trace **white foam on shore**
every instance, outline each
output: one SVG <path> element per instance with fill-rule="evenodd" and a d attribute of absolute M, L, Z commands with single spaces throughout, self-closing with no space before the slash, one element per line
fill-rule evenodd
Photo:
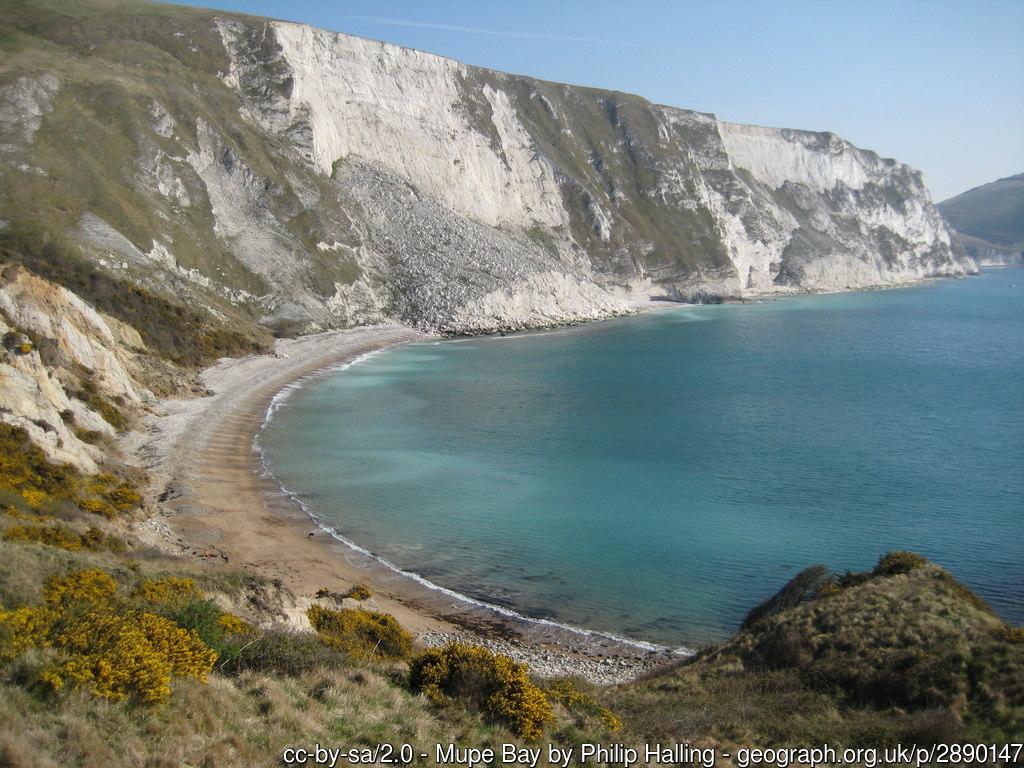
<path fill-rule="evenodd" d="M 361 354 L 350 360 L 310 372 L 289 383 L 273 396 L 266 412 L 259 429 L 253 437 L 252 448 L 260 457 L 261 473 L 269 477 L 273 477 L 267 470 L 267 463 L 262 449 L 259 443 L 259 437 L 270 422 L 276 412 L 292 394 L 305 386 L 309 381 L 327 376 L 347 369 L 355 365 L 363 362 L 386 351 L 392 347 L 384 347 Z"/>
<path fill-rule="evenodd" d="M 530 625 L 545 627 L 589 640 L 608 640 L 649 652 L 668 652 L 682 656 L 689 656 L 695 653 L 692 649 L 684 647 L 672 648 L 607 632 L 582 628 L 551 620 L 526 616 L 513 610 L 477 599 L 437 584 L 417 573 L 405 570 L 396 564 L 352 541 L 319 518 L 297 493 L 289 489 L 272 473 L 266 453 L 260 443 L 260 436 L 270 423 L 276 413 L 293 393 L 301 389 L 312 380 L 343 371 L 393 348 L 387 347 L 362 354 L 351 360 L 306 374 L 287 385 L 274 395 L 267 409 L 260 427 L 252 439 L 252 450 L 259 456 L 260 475 L 271 480 L 277 485 L 283 495 L 293 502 L 322 530 L 343 545 L 383 566 L 389 570 L 430 590 L 469 606 L 496 614 L 504 618 Z"/>

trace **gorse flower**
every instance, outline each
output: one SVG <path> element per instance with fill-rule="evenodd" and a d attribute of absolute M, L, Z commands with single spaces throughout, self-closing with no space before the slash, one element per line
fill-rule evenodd
<path fill-rule="evenodd" d="M 59 615 L 56 611 L 46 607 L 23 607 L 8 611 L 0 611 L 0 662 L 9 662 L 28 649 L 45 646 L 49 635 Z"/>
<path fill-rule="evenodd" d="M 64 608 L 76 604 L 86 604 L 98 606 L 109 606 L 114 599 L 117 591 L 117 584 L 110 575 L 100 569 L 89 569 L 74 572 L 62 577 L 52 577 L 43 589 L 43 598 L 50 606 Z"/>
<path fill-rule="evenodd" d="M 530 680 L 527 666 L 500 654 L 495 654 L 485 648 L 457 643 L 452 643 L 444 647 L 429 649 L 412 660 L 410 674 L 410 681 L 414 690 L 421 692 L 436 704 L 446 704 L 454 700 L 481 711 L 490 718 L 506 725 L 519 736 L 531 739 L 540 738 L 544 724 L 552 719 L 551 705 L 545 693 Z"/>
<path fill-rule="evenodd" d="M 44 604 L 0 613 L 0 661 L 9 661 L 31 648 L 53 649 L 57 657 L 39 673 L 39 679 L 57 692 L 65 688 L 86 688 L 98 697 L 113 700 L 135 696 L 144 703 L 153 704 L 168 699 L 172 677 L 190 677 L 204 682 L 218 656 L 194 632 L 181 628 L 172 621 L 150 612 L 136 609 L 118 597 L 116 581 L 102 570 L 91 569 L 51 578 L 44 589 Z"/>
<path fill-rule="evenodd" d="M 401 659 L 407 657 L 412 649 L 412 637 L 391 615 L 372 611 L 343 609 L 336 611 L 314 606 L 306 612 L 311 624 L 324 644 L 357 657 Z"/>
<path fill-rule="evenodd" d="M 2 538 L 7 541 L 21 541 L 38 543 L 71 551 L 79 551 L 87 546 L 82 536 L 66 525 L 51 525 L 47 526 L 29 525 L 15 525 L 6 529 L 3 533 Z"/>
<path fill-rule="evenodd" d="M 71 465 L 50 462 L 44 452 L 32 443 L 26 430 L 0 422 L 0 490 L 12 491 L 20 495 L 32 510 L 43 508 L 52 503 L 67 500 L 75 503 L 85 511 L 112 519 L 142 505 L 143 497 L 131 482 L 109 473 L 103 473 L 87 478 Z"/>
<path fill-rule="evenodd" d="M 152 605 L 163 605 L 184 602 L 201 598 L 202 594 L 192 579 L 185 577 L 165 577 L 163 578 L 143 581 L 133 595 Z"/>
<path fill-rule="evenodd" d="M 230 613 L 222 613 L 218 620 L 218 625 L 228 634 L 245 634 L 253 631 L 252 627 L 240 618 Z"/>
<path fill-rule="evenodd" d="M 54 523 L 46 525 L 13 525 L 6 529 L 0 538 L 6 541 L 32 542 L 69 551 L 94 550 L 104 547 L 121 552 L 125 547 L 124 541 L 117 536 L 108 536 L 98 529 L 91 527 L 83 533 L 79 533 L 69 526 L 61 523 Z"/>

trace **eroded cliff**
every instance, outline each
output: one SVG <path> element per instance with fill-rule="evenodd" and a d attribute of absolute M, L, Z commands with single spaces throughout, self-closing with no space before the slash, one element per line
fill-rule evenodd
<path fill-rule="evenodd" d="M 443 57 L 301 25 L 222 13 L 119 2 L 92 2 L 69 7 L 47 0 L 13 3 L 0 79 L 0 215 L 8 256 L 38 266 L 46 244 L 162 296 L 203 309 L 225 327 L 268 327 L 291 334 L 394 318 L 431 330 L 475 332 L 523 328 L 621 314 L 651 297 L 708 301 L 801 290 L 842 290 L 973 272 L 972 259 L 956 249 L 917 172 L 829 134 L 735 125 L 701 113 L 655 105 L 637 96 L 558 84 L 471 67 Z"/>

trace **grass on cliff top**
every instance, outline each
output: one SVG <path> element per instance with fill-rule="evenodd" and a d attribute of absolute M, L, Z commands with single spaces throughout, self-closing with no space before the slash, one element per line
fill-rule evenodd
<path fill-rule="evenodd" d="M 1024 721 L 1024 632 L 1003 622 L 983 601 L 944 570 L 909 552 L 885 556 L 873 572 L 836 576 L 820 565 L 804 570 L 767 604 L 751 612 L 743 629 L 729 643 L 708 650 L 671 673 L 619 690 L 612 701 L 649 738 L 683 737 L 695 733 L 733 744 L 793 744 L 819 741 L 854 746 L 1020 738 Z"/>

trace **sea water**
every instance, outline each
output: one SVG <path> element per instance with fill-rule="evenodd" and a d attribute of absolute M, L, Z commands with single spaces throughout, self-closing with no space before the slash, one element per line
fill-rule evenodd
<path fill-rule="evenodd" d="M 898 290 L 798 297 L 742 305 L 683 307 L 561 331 L 408 345 L 390 350 L 293 392 L 266 427 L 260 441 L 272 473 L 318 517 L 350 540 L 437 584 L 520 613 L 669 645 L 695 645 L 725 638 L 751 609 L 808 564 L 823 563 L 837 570 L 870 568 L 888 549 L 914 549 L 949 569 L 1013 623 L 1024 619 L 1024 271 L 1007 269 Z"/>

